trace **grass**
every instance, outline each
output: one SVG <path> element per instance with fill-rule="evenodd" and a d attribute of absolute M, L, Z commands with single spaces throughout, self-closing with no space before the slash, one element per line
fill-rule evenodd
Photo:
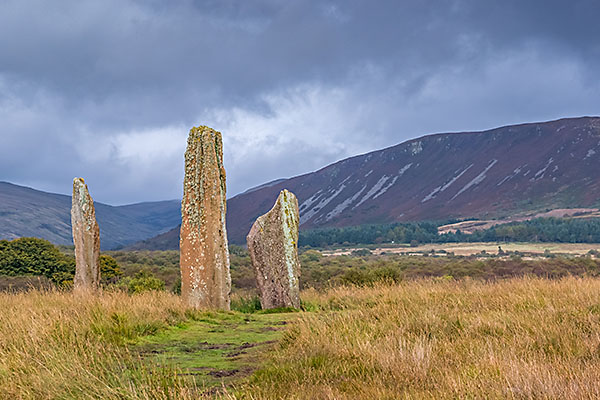
<path fill-rule="evenodd" d="M 157 292 L 134 296 L 118 293 L 107 293 L 95 298 L 76 297 L 69 293 L 41 291 L 34 290 L 26 293 L 0 294 L 0 392 L 3 398 L 28 399 L 128 399 L 193 398 L 197 393 L 195 388 L 187 386 L 174 368 L 158 368 L 144 364 L 135 354 L 128 351 L 126 344 L 133 342 L 143 335 L 155 334 L 170 325 L 186 320 L 186 312 L 176 296 Z"/>
<path fill-rule="evenodd" d="M 188 382 L 203 388 L 206 393 L 212 389 L 238 382 L 253 372 L 259 364 L 263 353 L 272 348 L 281 335 L 284 326 L 291 317 L 287 314 L 261 314 L 219 313 L 204 313 L 200 318 L 168 329 L 156 335 L 147 336 L 141 339 L 135 349 L 140 352 L 150 365 L 175 365 L 182 370 L 180 375 L 188 378 Z"/>
<path fill-rule="evenodd" d="M 600 279 L 568 277 L 554 280 L 524 277 L 491 282 L 432 278 L 403 281 L 393 285 L 377 284 L 366 287 L 340 287 L 319 291 L 310 288 L 302 293 L 304 312 L 270 314 L 253 311 L 253 299 L 238 300 L 246 312 L 192 312 L 184 308 L 176 295 L 155 292 L 132 296 L 121 293 L 107 293 L 95 298 L 78 298 L 69 293 L 42 291 L 0 295 L 0 398 L 26 399 L 184 399 L 215 397 L 247 399 L 454 399 L 458 398 L 577 399 L 600 398 Z"/>
<path fill-rule="evenodd" d="M 296 315 L 283 313 L 204 312 L 188 310 L 182 304 L 178 296 L 164 292 L 150 292 L 134 295 L 117 292 L 106 292 L 96 297 L 80 297 L 68 292 L 32 290 L 28 292 L 0 293 L 0 398 L 36 399 L 197 399 L 227 392 L 226 386 L 241 381 L 255 370 L 262 360 L 260 356 L 272 347 L 281 334 L 286 321 Z M 234 305 L 254 304 L 255 299 L 236 299 Z"/>
<path fill-rule="evenodd" d="M 254 375 L 251 384 L 238 396 L 243 398 L 384 399 L 412 398 L 445 399 L 510 398 L 583 399 L 600 397 L 600 382 L 597 378 L 600 371 L 600 280 L 572 278 L 557 280 L 521 278 L 493 283 L 469 281 L 418 280 L 397 285 L 366 288 L 336 288 L 323 293 L 312 291 L 304 294 L 304 301 L 321 310 L 314 313 L 305 313 L 286 333 L 277 352 L 273 354 L 269 364 Z"/>

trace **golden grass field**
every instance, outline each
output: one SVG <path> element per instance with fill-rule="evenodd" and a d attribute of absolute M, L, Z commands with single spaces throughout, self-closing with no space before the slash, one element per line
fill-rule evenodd
<path fill-rule="evenodd" d="M 76 297 L 70 293 L 33 291 L 14 294 L 0 294 L 0 397 L 4 399 L 137 399 L 168 398 L 169 394 L 186 396 L 189 390 L 183 387 L 172 370 L 164 369 L 149 370 L 127 351 L 126 343 L 141 335 L 154 333 L 185 318 L 185 312 L 178 298 L 170 294 L 157 292 L 134 296 L 118 293 L 107 294 L 97 297 Z"/>
<path fill-rule="evenodd" d="M 186 312 L 176 296 L 157 292 L 131 296 L 119 293 L 106 293 L 96 298 L 78 298 L 69 293 L 39 292 L 0 295 L 0 391 L 3 399 L 189 399 L 204 396 L 252 399 L 467 399 L 499 398 L 526 399 L 600 399 L 600 280 L 592 278 L 567 278 L 560 280 L 516 278 L 492 283 L 470 280 L 420 280 L 370 287 L 341 287 L 319 292 L 312 290 L 303 292 L 304 312 L 288 314 L 288 323 L 273 350 L 265 350 L 254 373 L 217 391 L 207 392 L 183 377 L 176 364 L 149 365 L 134 355 L 132 349 L 142 336 L 154 335 L 180 323 L 180 334 L 186 334 L 182 321 L 201 320 L 196 313 Z"/>
<path fill-rule="evenodd" d="M 373 398 L 454 399 L 510 398 L 517 399 L 592 399 L 600 396 L 600 280 L 571 278 L 558 281 L 522 278 L 495 283 L 421 281 L 406 282 L 398 286 L 383 286 L 372 288 L 338 288 L 325 293 L 304 293 L 305 301 L 326 307 L 324 312 L 303 314 L 290 330 L 280 349 L 271 358 L 267 367 L 257 373 L 250 393 L 259 398 L 369 399 Z"/>

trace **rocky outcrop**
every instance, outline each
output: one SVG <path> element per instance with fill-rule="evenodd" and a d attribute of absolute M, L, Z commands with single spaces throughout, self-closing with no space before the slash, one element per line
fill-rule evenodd
<path fill-rule="evenodd" d="M 226 211 L 226 178 L 223 163 L 222 134 L 206 126 L 191 128 L 185 154 L 185 167 L 184 190 L 182 205 L 182 222 L 180 234 L 180 263 L 182 286 L 181 294 L 185 303 L 191 307 L 229 310 L 231 285 L 229 257 L 225 219 Z"/>
<path fill-rule="evenodd" d="M 297 250 L 299 218 L 298 203 L 295 195 L 287 190 L 282 190 L 275 204 L 269 212 L 259 217 L 253 225 L 247 237 L 248 248 L 255 271 L 263 309 L 285 307 L 300 307 L 299 285 L 300 267 Z"/>
<path fill-rule="evenodd" d="M 100 236 L 99 227 L 96 220 L 94 203 L 89 193 L 87 186 L 82 178 L 75 178 L 73 182 L 73 188 L 71 218 L 73 241 L 75 247 L 76 269 L 74 280 L 74 291 L 79 292 L 93 292 L 98 289 L 100 278 L 100 267 L 99 263 L 100 249 Z"/>

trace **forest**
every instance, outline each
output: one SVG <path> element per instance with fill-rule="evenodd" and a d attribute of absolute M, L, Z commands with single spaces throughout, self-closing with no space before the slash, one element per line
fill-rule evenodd
<path fill-rule="evenodd" d="M 471 234 L 464 233 L 459 230 L 454 233 L 438 234 L 438 227 L 455 221 L 419 222 L 365 225 L 341 228 L 331 228 L 301 231 L 299 242 L 300 246 L 319 247 L 338 245 L 353 245 L 360 244 L 397 243 L 419 244 L 424 243 L 492 242 L 548 242 L 571 243 L 600 243 L 600 219 L 592 218 L 588 219 L 578 218 L 537 218 L 531 220 L 497 225 L 485 230 L 477 231 Z"/>

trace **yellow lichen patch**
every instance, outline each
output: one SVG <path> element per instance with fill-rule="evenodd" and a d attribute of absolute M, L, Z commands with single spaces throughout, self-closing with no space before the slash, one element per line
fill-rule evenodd
<path fill-rule="evenodd" d="M 263 308 L 292 307 L 299 307 L 299 281 L 300 267 L 297 252 L 298 230 L 298 206 L 296 198 L 291 192 L 283 189 L 271 210 L 257 219 L 248 236 L 248 247 L 257 278 L 257 282 L 261 293 L 261 303 Z"/>
<path fill-rule="evenodd" d="M 184 195 L 182 202 L 182 223 L 180 243 L 181 252 L 182 296 L 189 305 L 196 308 L 214 308 L 229 309 L 229 294 L 231 286 L 229 271 L 229 260 L 225 221 L 226 199 L 226 190 L 225 173 L 222 163 L 222 141 L 221 134 L 206 126 L 200 126 L 190 129 L 185 157 Z"/>

